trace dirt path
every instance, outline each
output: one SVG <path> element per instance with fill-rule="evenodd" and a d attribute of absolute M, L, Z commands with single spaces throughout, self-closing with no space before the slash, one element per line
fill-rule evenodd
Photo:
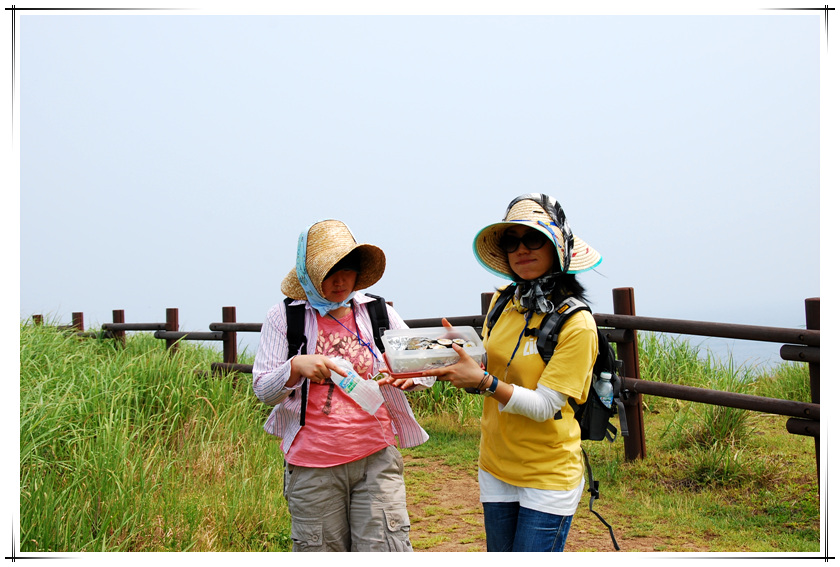
<path fill-rule="evenodd" d="M 454 469 L 441 463 L 424 463 L 423 471 L 434 468 L 435 482 L 422 481 L 411 485 L 412 474 L 419 470 L 406 465 L 405 474 L 408 485 L 407 501 L 411 522 L 411 540 L 416 552 L 486 552 L 482 511 L 480 503 L 478 482 L 474 473 Z M 608 530 L 588 509 L 588 494 L 584 493 L 585 500 L 574 519 L 567 542 L 565 552 L 615 552 Z M 621 551 L 649 552 L 658 551 L 706 551 L 702 549 L 681 547 L 673 541 L 659 541 L 655 538 L 643 537 L 632 537 L 623 533 L 620 518 L 609 514 L 599 500 L 594 507 L 613 527 Z M 410 465 L 411 459 L 406 457 L 406 464 Z"/>

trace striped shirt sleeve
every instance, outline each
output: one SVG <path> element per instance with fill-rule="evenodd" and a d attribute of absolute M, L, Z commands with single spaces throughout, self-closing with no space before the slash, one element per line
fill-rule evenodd
<path fill-rule="evenodd" d="M 260 401 L 269 405 L 276 405 L 284 400 L 290 394 L 292 390 L 300 387 L 300 382 L 292 388 L 285 387 L 291 373 L 291 366 L 290 359 L 287 354 L 288 346 L 288 340 L 286 334 L 287 324 L 284 304 L 278 304 L 270 309 L 261 330 L 259 345 L 252 371 L 254 392 Z"/>

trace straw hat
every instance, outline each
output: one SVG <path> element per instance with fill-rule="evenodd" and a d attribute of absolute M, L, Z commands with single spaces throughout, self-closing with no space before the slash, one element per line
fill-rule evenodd
<path fill-rule="evenodd" d="M 473 243 L 474 252 L 480 264 L 494 275 L 513 280 L 514 276 L 508 261 L 508 254 L 501 248 L 499 243 L 502 235 L 508 228 L 519 225 L 529 226 L 545 234 L 555 246 L 561 268 L 568 262 L 565 271 L 570 274 L 580 273 L 596 267 L 602 260 L 601 255 L 584 241 L 573 234 L 567 222 L 562 207 L 552 198 L 546 195 L 533 193 L 519 196 L 510 203 L 503 221 L 491 224 L 479 231 Z M 571 254 L 567 261 L 566 249 L 571 248 Z"/>
<path fill-rule="evenodd" d="M 354 250 L 358 250 L 360 258 L 360 268 L 354 290 L 366 289 L 376 283 L 383 275 L 386 263 L 384 252 L 379 248 L 371 244 L 358 244 L 350 230 L 343 222 L 336 220 L 325 220 L 314 224 L 310 227 L 306 236 L 306 271 L 319 294 L 323 295 L 322 284 L 328 273 L 339 261 Z M 306 300 L 307 298 L 294 267 L 285 277 L 281 284 L 281 292 L 292 299 Z"/>

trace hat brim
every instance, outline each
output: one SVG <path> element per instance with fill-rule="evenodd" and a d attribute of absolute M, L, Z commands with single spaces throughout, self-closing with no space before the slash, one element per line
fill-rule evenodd
<path fill-rule="evenodd" d="M 385 253 L 378 247 L 371 244 L 358 244 L 352 248 L 335 252 L 333 257 L 327 263 L 325 272 L 327 272 L 349 253 L 358 250 L 360 255 L 360 268 L 356 280 L 354 291 L 366 289 L 378 282 L 384 274 L 386 263 Z M 307 300 L 306 293 L 301 285 L 294 267 L 284 278 L 281 284 L 281 290 L 284 295 L 293 299 L 302 300 Z M 322 281 L 316 284 L 320 288 Z"/>
<path fill-rule="evenodd" d="M 501 249 L 499 242 L 505 230 L 517 226 L 527 226 L 535 229 L 546 235 L 550 241 L 558 241 L 558 236 L 554 234 L 543 224 L 536 221 L 524 220 L 504 221 L 491 224 L 478 231 L 473 243 L 473 251 L 479 263 L 492 274 L 505 279 L 513 279 L 515 275 L 509 265 L 508 254 Z M 601 263 L 602 257 L 598 252 L 575 234 L 571 260 L 567 273 L 572 274 L 581 273 L 592 269 Z M 564 252 L 561 245 L 555 247 L 559 260 Z"/>

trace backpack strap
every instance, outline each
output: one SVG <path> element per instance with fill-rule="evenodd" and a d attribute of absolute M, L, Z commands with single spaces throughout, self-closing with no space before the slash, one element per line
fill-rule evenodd
<path fill-rule="evenodd" d="M 590 493 L 589 508 L 592 513 L 608 528 L 615 550 L 619 551 L 620 549 L 615 537 L 612 526 L 605 521 L 604 518 L 593 509 L 594 501 L 599 498 L 599 481 L 593 479 L 593 476 L 588 457 L 586 452 L 581 446 L 581 450 L 584 458 L 589 488 L 588 491 Z"/>
<path fill-rule="evenodd" d="M 487 336 L 489 337 L 490 332 L 508 303 L 514 295 L 516 286 L 516 283 L 512 283 L 499 291 L 500 294 L 493 306 L 486 316 Z M 482 337 L 486 339 L 487 337 Z"/>
<path fill-rule="evenodd" d="M 305 333 L 305 304 L 291 305 L 293 299 L 288 297 L 284 299 L 287 318 L 287 331 L 288 347 L 287 358 L 299 354 L 307 354 L 307 341 Z M 308 380 L 304 379 L 304 383 L 301 386 L 301 402 L 300 425 L 302 428 L 305 424 L 305 417 L 308 392 Z M 294 397 L 294 392 L 290 395 Z"/>
<path fill-rule="evenodd" d="M 577 311 L 586 310 L 591 312 L 591 308 L 583 301 L 574 297 L 568 297 L 550 314 L 542 320 L 537 337 L 537 347 L 545 363 L 547 364 L 554 352 L 563 325 L 568 318 Z"/>
<path fill-rule="evenodd" d="M 387 312 L 387 307 L 385 299 L 374 294 L 365 293 L 376 301 L 367 302 L 366 305 L 371 320 L 374 340 L 381 353 L 385 352 L 384 345 L 382 339 L 382 335 L 384 331 L 390 328 L 390 321 Z"/>
<path fill-rule="evenodd" d="M 574 297 L 567 297 L 551 314 L 544 318 L 537 335 L 537 347 L 546 365 L 552 356 L 564 324 L 569 317 L 576 312 L 582 310 L 586 310 L 591 312 L 591 308 L 583 301 Z M 568 398 L 569 404 L 577 417 L 580 407 L 572 398 Z M 555 420 L 562 418 L 561 413 L 562 410 L 558 410 L 554 417 Z"/>
<path fill-rule="evenodd" d="M 613 398 L 619 418 L 619 425 L 621 429 L 621 435 L 624 437 L 629 437 L 629 432 L 624 401 L 628 396 L 627 392 L 623 387 L 623 383 L 621 377 L 614 371 L 612 378 L 613 394 Z"/>
<path fill-rule="evenodd" d="M 307 341 L 305 333 L 305 304 L 291 305 L 293 299 L 287 297 L 284 300 L 287 318 L 287 331 L 288 347 L 287 358 L 298 354 L 307 354 Z"/>

